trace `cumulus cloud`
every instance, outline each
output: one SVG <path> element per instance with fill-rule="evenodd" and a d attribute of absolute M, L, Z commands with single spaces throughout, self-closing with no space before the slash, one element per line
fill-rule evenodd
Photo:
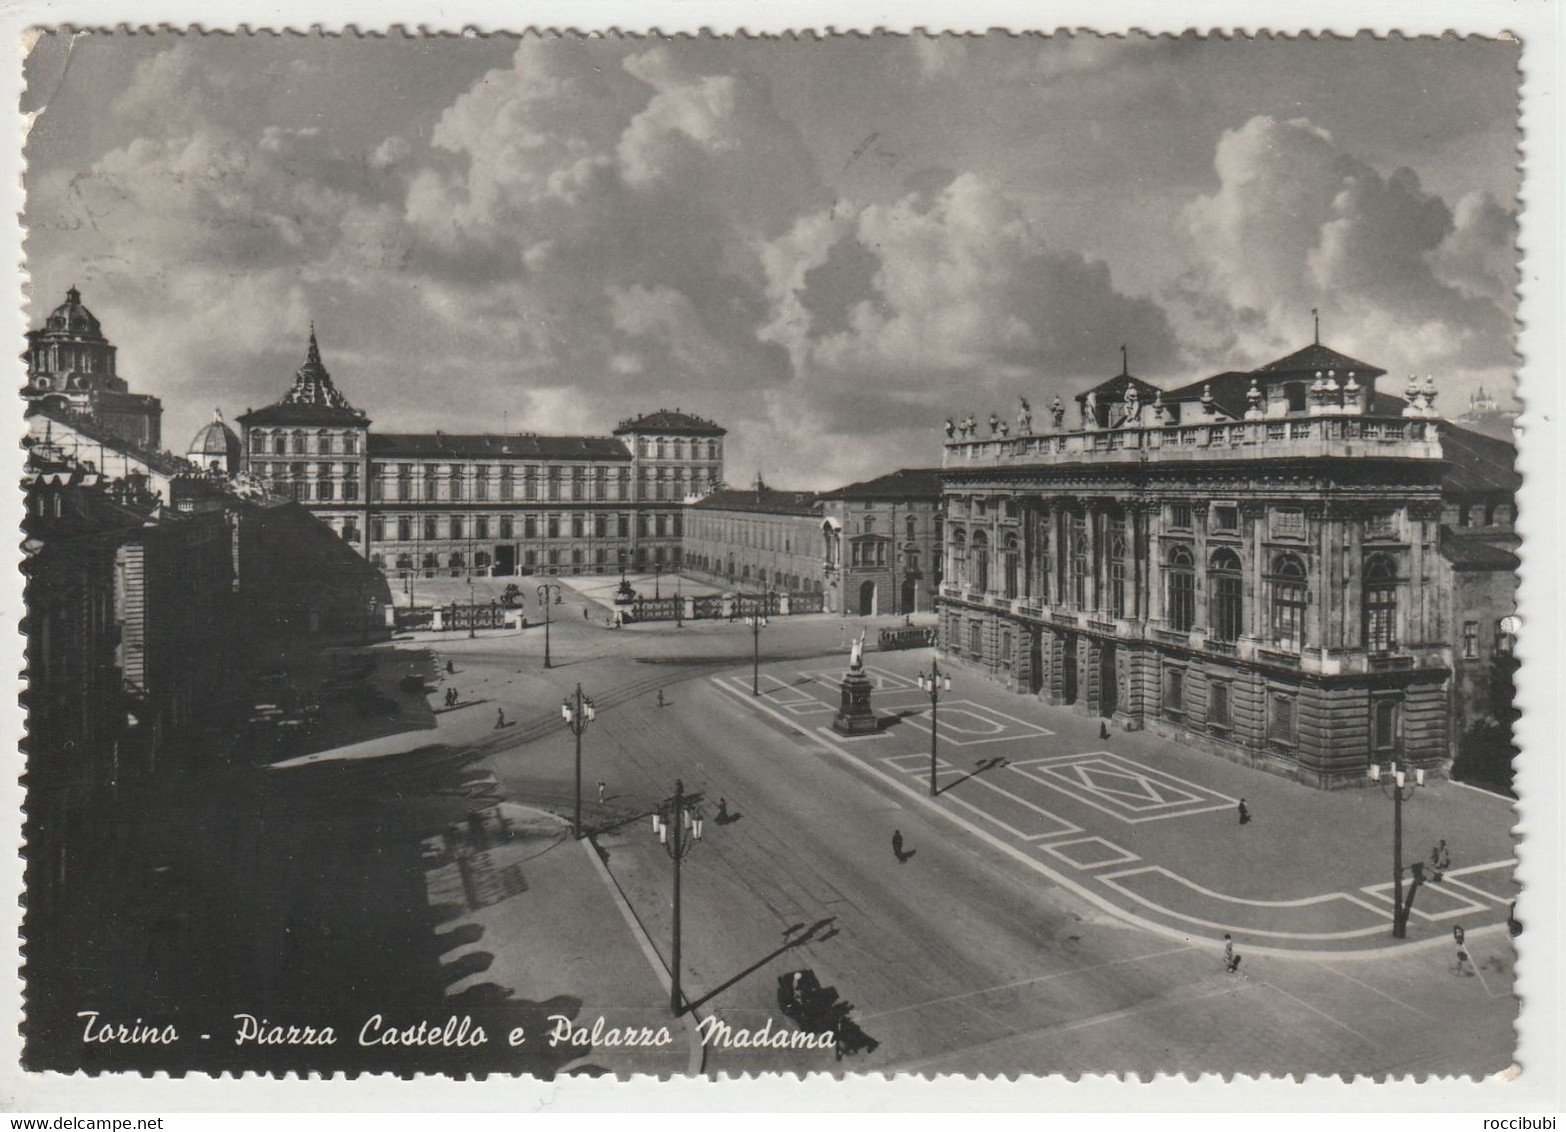
<path fill-rule="evenodd" d="M 1308 331 L 1311 308 L 1321 309 L 1326 341 L 1352 354 L 1388 364 L 1458 372 L 1492 370 L 1509 362 L 1512 325 L 1507 264 L 1511 218 L 1485 197 L 1461 202 L 1457 214 L 1405 167 L 1385 174 L 1337 145 L 1330 133 L 1303 119 L 1285 121 L 1261 115 L 1224 134 L 1216 147 L 1217 190 L 1189 203 L 1181 222 L 1195 267 L 1170 302 L 1183 310 L 1182 329 L 1218 349 L 1255 362 L 1297 346 Z"/>

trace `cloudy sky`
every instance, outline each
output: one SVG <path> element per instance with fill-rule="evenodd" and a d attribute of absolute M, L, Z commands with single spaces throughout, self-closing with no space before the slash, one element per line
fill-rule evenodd
<path fill-rule="evenodd" d="M 940 421 L 954 412 L 1014 411 L 1019 393 L 1038 404 L 1117 372 L 1123 342 L 1135 374 L 1168 382 L 1261 363 L 1310 341 L 1312 307 L 1321 308 L 1325 343 L 1398 374 L 1434 372 L 1449 410 L 1480 382 L 1509 396 L 1513 366 L 1518 48 L 1484 41 L 1266 41 L 1025 37 L 753 41 L 443 37 L 431 40 L 147 34 L 42 38 L 27 64 L 27 250 L 34 324 L 76 283 L 115 344 L 131 387 L 164 398 L 166 443 L 179 448 L 218 405 L 230 415 L 277 400 L 301 360 L 311 318 L 338 386 L 384 430 L 605 432 L 630 413 L 676 406 L 716 418 L 730 430 L 729 479 L 811 489 L 939 459 Z"/>

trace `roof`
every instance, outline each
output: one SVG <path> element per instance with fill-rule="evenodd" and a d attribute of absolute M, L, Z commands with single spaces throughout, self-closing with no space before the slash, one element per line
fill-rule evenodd
<path fill-rule="evenodd" d="M 809 516 L 814 514 L 821 496 L 811 492 L 791 492 L 765 488 L 753 489 L 727 489 L 715 491 L 692 504 L 694 508 L 709 510 L 726 510 L 768 514 Z"/>
<path fill-rule="evenodd" d="M 941 498 L 943 490 L 942 471 L 938 468 L 903 469 L 869 480 L 856 482 L 820 495 L 821 500 L 927 500 L 936 501 Z"/>
<path fill-rule="evenodd" d="M 1442 489 L 1444 494 L 1494 493 L 1515 494 L 1522 486 L 1522 477 L 1515 469 L 1516 449 L 1511 442 L 1448 423 L 1440 429 L 1443 455 L 1450 464 L 1443 479 Z"/>
<path fill-rule="evenodd" d="M 84 437 L 116 452 L 123 453 L 141 462 L 151 469 L 169 475 L 175 475 L 190 471 L 194 468 L 187 460 L 166 452 L 156 452 L 142 447 L 125 438 L 93 418 L 47 402 L 29 402 L 24 414 L 26 417 L 41 416 L 70 428 Z"/>
<path fill-rule="evenodd" d="M 1348 373 L 1352 372 L 1358 376 L 1377 377 L 1386 374 L 1385 370 L 1343 354 L 1322 345 L 1318 342 L 1312 344 L 1274 361 L 1257 367 L 1253 372 L 1263 376 L 1285 376 L 1306 375 L 1313 376 L 1318 372 L 1333 371 L 1340 380 Z"/>
<path fill-rule="evenodd" d="M 1516 571 L 1520 566 L 1520 558 L 1513 552 L 1493 545 L 1480 536 L 1466 536 L 1455 533 L 1450 527 L 1443 525 L 1440 532 L 1440 553 L 1458 571 Z"/>
<path fill-rule="evenodd" d="M 720 436 L 725 435 L 727 431 L 710 420 L 691 414 L 686 414 L 678 409 L 671 411 L 661 409 L 654 412 L 621 421 L 615 431 L 616 436 L 625 433 L 677 433 L 689 435 L 701 435 Z"/>
<path fill-rule="evenodd" d="M 214 419 L 204 426 L 196 435 L 187 451 L 187 455 L 215 456 L 226 457 L 239 454 L 241 448 L 239 439 L 223 420 L 220 412 L 215 412 Z"/>
<path fill-rule="evenodd" d="M 1126 373 L 1122 373 L 1075 395 L 1077 401 L 1082 402 L 1090 392 L 1098 395 L 1100 400 L 1115 401 L 1123 400 L 1125 391 L 1129 388 L 1135 387 L 1141 400 L 1151 403 L 1161 391 L 1158 387 L 1145 380 Z"/>
<path fill-rule="evenodd" d="M 73 286 L 67 290 L 65 303 L 56 308 L 47 318 L 43 329 L 30 331 L 28 335 L 29 339 L 54 335 L 63 335 L 73 338 L 104 342 L 98 320 L 81 302 L 80 292 Z"/>
<path fill-rule="evenodd" d="M 438 433 L 426 434 L 372 434 L 368 438 L 369 455 L 374 458 L 441 458 L 591 460 L 630 461 L 630 453 L 623 442 L 611 437 L 556 436 L 489 434 L 469 435 Z"/>
<path fill-rule="evenodd" d="M 1163 393 L 1164 403 L 1178 403 L 1201 400 L 1204 388 L 1210 388 L 1215 404 L 1229 416 L 1242 417 L 1248 406 L 1247 397 L 1253 375 L 1243 371 L 1224 371 Z"/>
<path fill-rule="evenodd" d="M 277 425 L 364 425 L 369 423 L 363 412 L 358 410 L 321 405 L 279 403 L 256 410 L 252 410 L 235 418 L 249 427 Z"/>

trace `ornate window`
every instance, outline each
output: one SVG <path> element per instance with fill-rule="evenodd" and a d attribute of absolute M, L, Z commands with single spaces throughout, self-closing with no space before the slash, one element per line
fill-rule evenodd
<path fill-rule="evenodd" d="M 406 517 L 399 517 L 397 520 L 397 538 L 399 542 L 407 542 L 412 540 L 412 520 Z"/>
<path fill-rule="evenodd" d="M 349 455 L 357 455 L 357 437 L 355 433 L 351 432 L 346 432 L 343 437 L 343 453 Z"/>
<path fill-rule="evenodd" d="M 324 429 L 318 431 L 316 435 L 316 440 L 317 444 L 316 449 L 317 453 L 325 455 L 332 453 L 333 444 L 331 434 Z"/>
<path fill-rule="evenodd" d="M 1209 685 L 1207 715 L 1207 722 L 1210 727 L 1225 728 L 1231 726 L 1232 717 L 1230 706 L 1231 685 L 1226 681 L 1214 680 Z"/>
<path fill-rule="evenodd" d="M 1397 575 L 1395 562 L 1387 555 L 1375 555 L 1367 561 L 1364 574 L 1363 611 L 1365 648 L 1372 653 L 1388 653 L 1396 648 L 1397 592 Z"/>
<path fill-rule="evenodd" d="M 866 515 L 862 521 L 862 533 L 868 535 L 875 533 L 875 516 Z"/>
<path fill-rule="evenodd" d="M 1165 715 L 1179 719 L 1184 714 L 1185 694 L 1185 669 L 1177 666 L 1167 666 L 1164 671 L 1163 706 Z"/>
<path fill-rule="evenodd" d="M 988 536 L 982 531 L 975 531 L 972 537 L 970 560 L 970 583 L 972 588 L 982 593 L 989 590 Z"/>
<path fill-rule="evenodd" d="M 1108 569 L 1108 612 L 1115 617 L 1124 616 L 1126 605 L 1127 534 L 1124 517 L 1114 517 L 1109 520 L 1107 553 Z"/>
<path fill-rule="evenodd" d="M 306 440 L 303 432 L 297 430 L 292 433 L 292 452 L 295 454 L 304 454 L 306 451 Z"/>
<path fill-rule="evenodd" d="M 1300 559 L 1291 553 L 1274 558 L 1270 581 L 1272 592 L 1272 641 L 1283 648 L 1297 649 L 1303 645 L 1307 591 L 1306 571 Z"/>
<path fill-rule="evenodd" d="M 1068 586 L 1075 609 L 1088 609 L 1088 555 L 1086 515 L 1079 513 L 1070 516 L 1069 531 Z"/>
<path fill-rule="evenodd" d="M 438 538 L 437 529 L 437 519 L 433 516 L 426 516 L 423 520 L 423 536 L 426 541 L 433 541 Z"/>
<path fill-rule="evenodd" d="M 1192 528 L 1192 509 L 1189 503 L 1171 503 L 1168 507 L 1168 523 L 1172 529 L 1188 530 Z"/>
<path fill-rule="evenodd" d="M 1279 691 L 1274 691 L 1269 694 L 1268 738 L 1274 742 L 1282 745 L 1293 746 L 1296 741 L 1295 699 L 1293 695 Z"/>
<path fill-rule="evenodd" d="M 1379 751 L 1394 749 L 1398 744 L 1399 732 L 1400 700 L 1398 696 L 1377 696 L 1372 700 L 1371 717 L 1372 747 Z"/>
<path fill-rule="evenodd" d="M 959 526 L 952 530 L 950 545 L 951 565 L 951 575 L 957 585 L 964 585 L 967 581 L 967 546 L 965 530 Z"/>
<path fill-rule="evenodd" d="M 427 501 L 434 501 L 438 499 L 438 469 L 436 465 L 425 465 L 423 475 L 423 498 Z"/>
<path fill-rule="evenodd" d="M 1209 629 L 1214 639 L 1229 642 L 1237 640 L 1243 630 L 1243 587 L 1240 558 L 1232 550 L 1220 549 L 1210 559 L 1208 572 L 1210 596 Z"/>
<path fill-rule="evenodd" d="M 905 519 L 906 540 L 913 543 L 917 538 L 917 523 L 914 516 L 910 515 Z"/>
<path fill-rule="evenodd" d="M 274 455 L 285 455 L 287 452 L 287 438 L 284 433 L 278 432 L 273 439 L 273 446 L 272 450 Z"/>
<path fill-rule="evenodd" d="M 1005 537 L 1003 551 L 1003 572 L 1004 596 L 1009 599 L 1018 597 L 1019 563 L 1018 540 L 1016 534 L 1008 533 Z"/>
<path fill-rule="evenodd" d="M 1167 593 L 1167 618 L 1170 625 L 1175 631 L 1186 632 L 1193 628 L 1195 619 L 1195 590 L 1194 559 L 1190 549 L 1177 545 L 1169 554 L 1166 589 Z"/>

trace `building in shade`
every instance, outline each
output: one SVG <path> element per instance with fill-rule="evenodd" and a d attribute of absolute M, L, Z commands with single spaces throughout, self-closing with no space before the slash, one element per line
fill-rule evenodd
<path fill-rule="evenodd" d="M 27 384 L 23 396 L 34 405 L 55 407 L 92 420 L 141 449 L 156 452 L 161 448 L 161 403 L 157 397 L 129 392 L 128 384 L 117 374 L 116 349 L 105 337 L 96 317 L 82 303 L 80 293 L 74 286 L 67 291 L 65 302 L 48 315 L 44 327 L 27 333 Z"/>
<path fill-rule="evenodd" d="M 1004 423 L 948 425 L 944 472 L 947 521 L 940 646 L 947 657 L 978 667 L 1015 690 L 1326 787 L 1360 784 L 1373 757 L 1445 771 L 1453 754 L 1453 590 L 1442 585 L 1452 539 L 1441 528 L 1450 469 L 1472 446 L 1438 417 L 1433 382 L 1410 379 L 1402 400 L 1376 392 L 1384 371 L 1316 344 L 1253 371 L 1225 373 L 1167 391 L 1123 372 L 1078 396 L 1078 417 L 1068 425 L 1058 399 L 1042 432 L 1021 419 L 1015 436 Z M 1468 556 L 1474 570 L 1509 573 L 1513 558 Z"/>
<path fill-rule="evenodd" d="M 942 482 L 940 469 L 904 469 L 829 491 L 820 495 L 829 608 L 850 616 L 903 615 L 933 611 L 942 571 Z"/>
<path fill-rule="evenodd" d="M 350 405 L 325 368 L 312 327 L 306 360 L 279 403 L 240 416 L 243 470 L 264 487 L 302 503 L 384 572 L 404 579 L 419 576 L 611 573 L 624 569 L 674 568 L 680 559 L 685 497 L 722 482 L 724 430 L 710 421 L 682 412 L 660 411 L 622 422 L 614 436 L 551 436 L 531 434 L 378 433 L 364 413 Z"/>
<path fill-rule="evenodd" d="M 213 420 L 199 430 L 188 448 L 185 458 L 193 466 L 211 475 L 226 477 L 236 476 L 242 469 L 242 445 L 238 436 L 224 421 L 220 410 L 215 410 Z"/>
<path fill-rule="evenodd" d="M 822 505 L 816 493 L 772 489 L 759 482 L 754 488 L 717 490 L 688 504 L 682 553 L 685 569 L 743 592 L 822 595 L 826 592 L 826 560 L 823 552 Z"/>

